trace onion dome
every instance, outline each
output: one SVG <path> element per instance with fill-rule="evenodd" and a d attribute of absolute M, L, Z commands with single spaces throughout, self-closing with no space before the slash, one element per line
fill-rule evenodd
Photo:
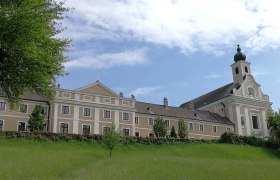
<path fill-rule="evenodd" d="M 234 61 L 237 62 L 241 60 L 245 61 L 246 59 L 246 55 L 245 54 L 241 52 L 241 49 L 238 44 L 237 47 L 238 45 L 237 52 L 234 56 Z"/>

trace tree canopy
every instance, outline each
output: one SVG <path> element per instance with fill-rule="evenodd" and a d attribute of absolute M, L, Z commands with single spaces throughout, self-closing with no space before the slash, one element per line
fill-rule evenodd
<path fill-rule="evenodd" d="M 268 127 L 270 131 L 270 134 L 271 138 L 276 140 L 280 142 L 280 110 L 279 112 L 275 112 L 268 115 L 267 120 Z"/>
<path fill-rule="evenodd" d="M 65 8 L 63 2 L 59 2 L 55 0 L 5 0 L 0 2 L 0 86 L 3 92 L 12 106 L 19 103 L 24 93 L 28 91 L 35 92 L 39 94 L 51 97 L 54 95 L 55 79 L 59 76 L 65 75 L 63 64 L 67 59 L 64 53 L 69 47 L 70 40 L 66 38 L 58 38 L 58 34 L 62 31 L 60 20 L 64 19 L 63 13 L 69 11 L 69 8 Z"/>
<path fill-rule="evenodd" d="M 167 132 L 166 123 L 161 117 L 157 116 L 154 121 L 153 130 L 155 134 L 156 137 L 165 137 Z"/>
<path fill-rule="evenodd" d="M 30 131 L 33 132 L 38 131 L 42 131 L 44 127 L 44 121 L 43 106 L 41 105 L 36 105 L 32 113 L 28 122 Z"/>
<path fill-rule="evenodd" d="M 187 137 L 187 129 L 186 124 L 184 120 L 185 119 L 180 118 L 178 122 L 178 136 L 182 139 Z"/>
<path fill-rule="evenodd" d="M 114 124 L 111 124 L 110 128 L 109 128 L 104 132 L 103 137 L 103 143 L 105 147 L 109 150 L 109 155 L 111 159 L 112 153 L 112 152 L 114 148 L 119 142 L 121 138 L 121 136 L 119 132 L 117 132 Z"/>

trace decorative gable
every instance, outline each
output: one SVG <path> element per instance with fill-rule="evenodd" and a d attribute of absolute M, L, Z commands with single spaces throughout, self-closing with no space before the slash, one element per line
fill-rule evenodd
<path fill-rule="evenodd" d="M 108 88 L 99 81 L 96 81 L 95 83 L 82 87 L 76 90 L 77 91 L 82 93 L 97 94 L 108 96 L 112 96 L 114 97 L 118 96 L 117 94 L 110 89 Z"/>

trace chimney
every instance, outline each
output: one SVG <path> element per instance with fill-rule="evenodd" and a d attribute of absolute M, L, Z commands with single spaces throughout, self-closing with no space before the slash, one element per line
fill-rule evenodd
<path fill-rule="evenodd" d="M 163 100 L 163 105 L 166 107 L 168 107 L 168 100 L 165 96 Z"/>
<path fill-rule="evenodd" d="M 121 97 L 123 97 L 123 92 L 120 92 L 119 95 Z"/>

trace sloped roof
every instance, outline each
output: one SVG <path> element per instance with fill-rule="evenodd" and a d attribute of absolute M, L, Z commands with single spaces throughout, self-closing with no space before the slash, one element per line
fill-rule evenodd
<path fill-rule="evenodd" d="M 23 98 L 23 100 L 37 101 L 44 102 L 49 102 L 49 98 L 41 95 L 29 92 L 25 94 Z"/>
<path fill-rule="evenodd" d="M 221 117 L 221 116 L 215 113 L 207 112 L 209 111 L 196 110 L 195 112 L 190 109 L 178 107 L 174 107 L 170 106 L 166 107 L 162 105 L 140 102 L 136 101 L 136 113 L 146 114 L 149 115 L 156 115 L 169 117 L 180 118 L 190 119 L 200 121 L 204 121 L 217 123 L 226 124 L 232 125 L 233 124 L 229 119 L 225 117 Z M 194 116 L 196 112 L 197 116 Z"/>
<path fill-rule="evenodd" d="M 238 89 L 241 86 L 238 84 L 237 84 L 232 83 L 228 84 L 215 90 L 201 96 L 190 101 L 184 103 L 179 107 L 184 107 L 189 108 L 190 103 L 192 102 L 194 109 L 197 109 L 204 106 L 214 102 L 231 95 L 233 93 L 233 89 L 236 88 Z"/>

